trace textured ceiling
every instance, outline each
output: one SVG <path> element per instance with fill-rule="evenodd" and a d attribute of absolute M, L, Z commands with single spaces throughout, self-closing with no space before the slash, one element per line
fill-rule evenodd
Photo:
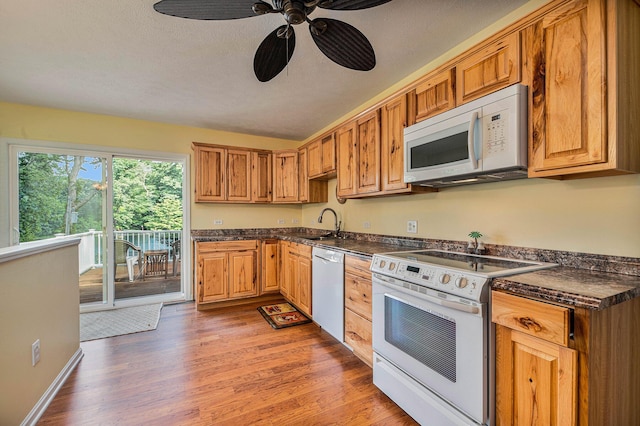
<path fill-rule="evenodd" d="M 20 103 L 297 140 L 303 140 L 376 95 L 459 43 L 526 2 L 522 0 L 396 0 L 375 8 L 358 11 L 331 11 L 316 9 L 311 18 L 328 17 L 345 21 L 363 32 L 375 48 L 377 64 L 373 71 L 363 72 L 342 68 L 325 57 L 315 45 L 305 23 L 296 27 L 296 48 L 288 68 L 266 84 L 259 82 L 253 74 L 254 51 L 267 34 L 284 22 L 282 16 L 277 14 L 227 21 L 199 21 L 166 16 L 153 11 L 154 0 L 0 0 L 0 101 Z"/>

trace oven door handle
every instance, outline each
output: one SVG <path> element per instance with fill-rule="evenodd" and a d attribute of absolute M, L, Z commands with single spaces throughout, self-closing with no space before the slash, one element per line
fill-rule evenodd
<path fill-rule="evenodd" d="M 425 294 L 420 294 L 420 298 L 424 299 L 431 303 L 435 304 L 452 309 L 463 312 L 476 315 L 481 314 L 480 307 L 471 305 L 468 305 L 463 303 L 439 298 Z M 386 293 L 385 294 L 386 296 L 397 300 L 403 303 L 419 308 L 413 304 L 396 296 Z M 383 277 L 375 273 L 375 279 L 381 282 L 380 284 L 385 285 L 384 282 L 389 282 Z"/>

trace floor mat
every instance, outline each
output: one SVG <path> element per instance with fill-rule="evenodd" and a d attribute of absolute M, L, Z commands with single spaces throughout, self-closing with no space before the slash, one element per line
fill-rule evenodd
<path fill-rule="evenodd" d="M 163 305 L 159 304 L 145 305 L 94 312 L 84 313 L 80 313 L 80 342 L 140 332 L 153 330 L 157 328 L 161 310 Z"/>
<path fill-rule="evenodd" d="M 304 314 L 300 313 L 296 308 L 288 303 L 281 303 L 279 304 L 265 305 L 257 308 L 258 310 L 268 323 L 275 329 L 279 329 L 302 324 L 310 323 L 311 319 L 307 318 Z"/>

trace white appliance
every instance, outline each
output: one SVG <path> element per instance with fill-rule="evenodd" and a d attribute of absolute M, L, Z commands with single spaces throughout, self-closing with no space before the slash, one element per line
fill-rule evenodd
<path fill-rule="evenodd" d="M 445 112 L 408 127 L 404 131 L 404 180 L 408 183 L 439 187 L 494 181 L 508 180 L 527 177 L 527 86 L 516 84 Z"/>
<path fill-rule="evenodd" d="M 491 416 L 493 376 L 489 307 L 489 282 L 492 277 L 510 275 L 556 266 L 555 264 L 507 259 L 490 256 L 474 255 L 436 250 L 375 254 L 372 261 L 373 315 L 374 383 L 419 423 L 431 426 L 489 425 Z"/>
<path fill-rule="evenodd" d="M 314 247 L 312 251 L 313 262 L 312 267 L 312 300 L 313 320 L 321 327 L 342 343 L 344 339 L 344 253 L 338 251 Z"/>

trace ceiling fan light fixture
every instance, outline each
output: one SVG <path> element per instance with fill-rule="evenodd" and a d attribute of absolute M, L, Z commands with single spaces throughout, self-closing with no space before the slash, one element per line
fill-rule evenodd
<path fill-rule="evenodd" d="M 283 14 L 287 22 L 292 25 L 297 25 L 302 23 L 306 21 L 307 14 L 311 12 L 314 8 L 309 9 L 305 7 L 304 3 L 296 1 L 285 1 L 283 5 Z"/>

